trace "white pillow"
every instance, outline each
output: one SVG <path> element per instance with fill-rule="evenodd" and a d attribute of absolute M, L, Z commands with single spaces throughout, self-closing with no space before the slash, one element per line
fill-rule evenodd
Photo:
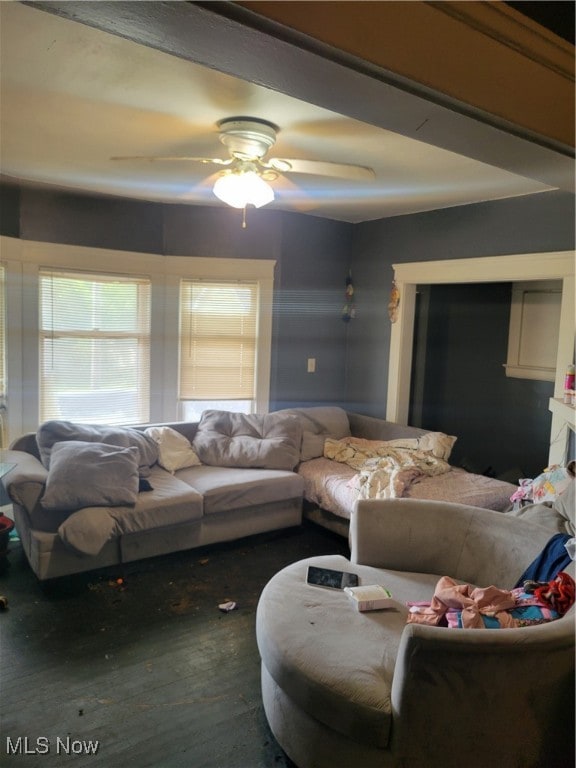
<path fill-rule="evenodd" d="M 150 427 L 144 431 L 148 435 L 157 443 L 159 454 L 158 462 L 163 468 L 172 473 L 181 468 L 201 465 L 201 461 L 186 437 L 177 431 L 169 427 Z"/>
<path fill-rule="evenodd" d="M 418 439 L 418 449 L 431 453 L 438 458 L 448 461 L 457 438 L 456 436 L 452 436 L 441 432 L 428 432 Z"/>

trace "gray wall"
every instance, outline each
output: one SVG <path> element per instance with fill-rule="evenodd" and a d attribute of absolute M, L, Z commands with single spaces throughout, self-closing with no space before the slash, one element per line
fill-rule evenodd
<path fill-rule="evenodd" d="M 393 274 L 392 263 L 574 249 L 574 197 L 555 192 L 352 225 L 306 215 L 282 213 L 269 209 L 249 212 L 247 229 L 242 229 L 240 213 L 229 208 L 157 204 L 25 189 L 20 192 L 0 187 L 0 233 L 27 239 L 181 256 L 276 259 L 272 362 L 271 409 L 317 403 L 341 404 L 358 412 L 383 417 L 386 410 L 390 326 L 387 307 Z M 511 404 L 506 428 L 512 439 L 531 447 L 528 454 L 498 455 L 492 450 L 491 423 L 501 417 L 483 405 L 480 420 L 471 421 L 470 413 L 486 394 L 486 381 L 473 373 L 478 367 L 465 362 L 474 369 L 466 378 L 469 409 L 457 418 L 453 430 L 460 438 L 457 454 L 481 468 L 497 463 L 497 472 L 517 464 L 531 469 L 547 461 L 543 453 L 549 431 L 550 415 L 543 403 L 547 398 L 546 386 L 507 381 L 507 392 L 490 384 L 490 398 Z M 432 404 L 423 413 L 425 427 L 450 431 L 453 420 L 446 403 L 454 398 L 453 383 L 434 387 L 444 400 L 435 417 Z M 355 288 L 356 318 L 347 324 L 341 320 L 346 278 L 351 267 Z M 498 361 L 507 331 L 506 311 L 501 302 L 492 313 L 491 335 L 498 338 Z M 448 341 L 447 370 L 454 370 L 454 350 L 461 343 L 452 336 Z M 306 369 L 308 357 L 315 357 L 317 373 L 309 374 Z M 530 426 L 520 435 L 520 421 Z M 492 327 L 500 316 L 499 330 Z"/>
<path fill-rule="evenodd" d="M 287 213 L 283 218 L 283 230 L 281 264 L 282 273 L 277 299 L 278 332 L 276 349 L 277 355 L 275 390 L 278 394 L 277 407 L 289 407 L 301 404 L 327 403 L 345 405 L 345 374 L 347 325 L 342 319 L 342 309 L 345 299 L 346 278 L 349 271 L 353 225 Z M 314 358 L 316 362 L 316 373 L 307 373 L 307 358 Z"/>
<path fill-rule="evenodd" d="M 480 472 L 491 466 L 497 475 L 510 471 L 529 478 L 546 466 L 551 419 L 547 401 L 553 391 L 552 384 L 505 378 L 502 364 L 506 358 L 509 308 L 508 286 L 489 288 L 459 286 L 455 292 L 435 285 L 436 301 L 422 301 L 428 314 L 428 337 L 417 345 L 427 351 L 421 379 L 412 384 L 425 396 L 416 420 L 426 428 L 449 432 L 459 437 L 453 458 Z M 350 409 L 377 417 L 385 417 L 386 409 L 390 325 L 387 308 L 394 263 L 398 263 L 574 249 L 574 198 L 567 194 L 552 192 L 543 194 L 361 224 L 355 229 L 353 266 L 357 301 L 357 319 L 350 324 L 347 352 L 347 398 Z"/>
<path fill-rule="evenodd" d="M 384 417 L 386 410 L 388 365 L 390 339 L 390 325 L 387 308 L 393 276 L 393 264 L 412 262 L 574 249 L 574 197 L 566 193 L 549 192 L 534 195 L 364 223 L 355 226 L 353 243 L 353 270 L 356 293 L 357 319 L 350 323 L 347 353 L 347 399 L 351 408 L 369 415 Z"/>
<path fill-rule="evenodd" d="M 345 366 L 346 326 L 340 318 L 346 276 L 349 271 L 353 225 L 297 214 L 287 214 L 268 209 L 248 211 L 247 229 L 241 227 L 241 213 L 231 208 L 170 205 L 25 189 L 20 192 L 9 186 L 0 187 L 0 234 L 25 239 L 178 256 L 266 259 L 276 259 L 271 388 L 271 409 L 320 402 L 345 403 Z M 306 369 L 307 357 L 316 357 L 317 373 L 308 375 Z M 86 268 L 97 268 L 98 264 L 88 264 Z"/>

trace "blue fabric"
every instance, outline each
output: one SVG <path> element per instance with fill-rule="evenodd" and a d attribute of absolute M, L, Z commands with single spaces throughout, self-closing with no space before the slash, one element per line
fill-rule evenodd
<path fill-rule="evenodd" d="M 544 582 L 548 582 L 552 580 L 571 563 L 571 559 L 565 547 L 565 543 L 571 538 L 570 534 L 559 533 L 553 536 L 547 543 L 542 551 L 532 563 L 528 567 L 514 586 L 521 587 L 526 580 Z"/>
<path fill-rule="evenodd" d="M 552 610 L 544 611 L 541 607 L 534 605 L 528 605 L 522 606 L 520 605 L 507 611 L 513 618 L 528 625 L 533 624 L 544 623 L 561 617 L 556 611 Z M 501 625 L 498 617 L 482 614 L 481 617 L 485 628 L 492 629 L 500 629 Z M 458 628 L 462 628 L 462 624 L 461 611 L 458 611 Z"/>

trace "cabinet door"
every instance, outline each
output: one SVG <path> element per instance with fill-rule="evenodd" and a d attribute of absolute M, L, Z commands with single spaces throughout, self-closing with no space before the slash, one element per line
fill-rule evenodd
<path fill-rule="evenodd" d="M 507 361 L 505 365 L 506 375 L 511 377 L 549 381 L 555 381 L 557 351 L 562 293 L 562 281 L 531 281 L 513 284 Z"/>

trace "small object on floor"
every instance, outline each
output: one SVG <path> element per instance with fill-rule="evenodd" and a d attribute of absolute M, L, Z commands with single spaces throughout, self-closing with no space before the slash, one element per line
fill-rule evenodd
<path fill-rule="evenodd" d="M 219 604 L 218 607 L 222 612 L 229 612 L 235 609 L 236 607 L 236 602 L 232 601 L 226 601 L 226 602 Z"/>
<path fill-rule="evenodd" d="M 0 596 L 0 610 L 4 611 L 8 609 L 8 600 L 5 596 L 1 595 Z"/>
<path fill-rule="evenodd" d="M 123 578 L 119 577 L 118 578 L 109 580 L 108 584 L 110 587 L 118 589 L 120 591 L 124 591 L 126 588 L 126 586 Z"/>

